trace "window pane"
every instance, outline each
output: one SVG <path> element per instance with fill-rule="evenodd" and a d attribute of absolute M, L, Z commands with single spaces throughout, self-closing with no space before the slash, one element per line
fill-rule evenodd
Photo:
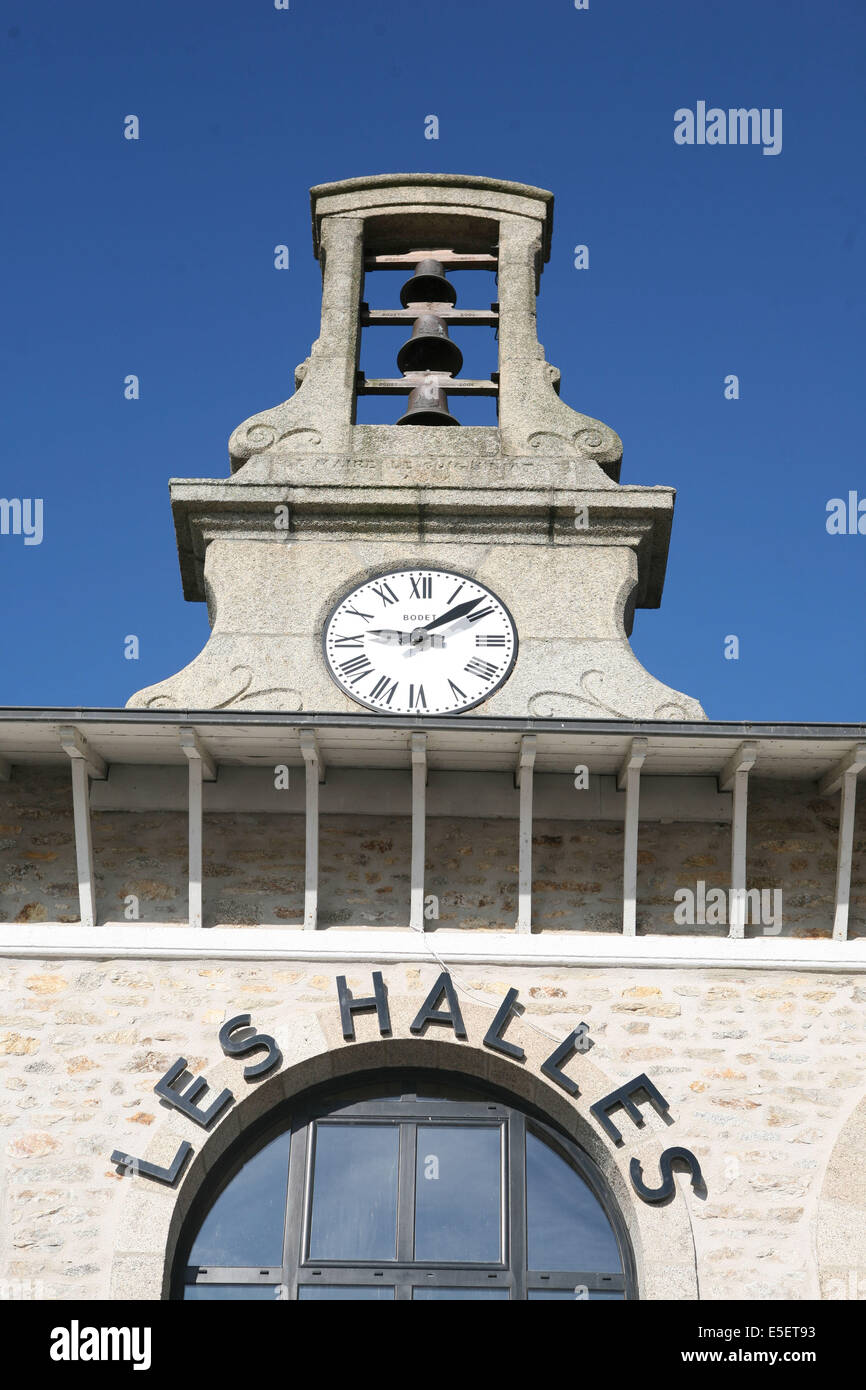
<path fill-rule="evenodd" d="M 413 1288 L 413 1301 L 445 1300 L 450 1301 L 473 1300 L 508 1300 L 509 1292 L 507 1288 L 499 1287 L 462 1288 L 458 1287 L 449 1288 L 430 1286 Z"/>
<path fill-rule="evenodd" d="M 566 1161 L 547 1144 L 527 1129 L 526 1140 L 528 1252 L 530 1270 L 575 1270 L 617 1273 L 621 1271 L 621 1261 L 616 1240 L 609 1221 L 599 1201 L 584 1181 Z"/>
<path fill-rule="evenodd" d="M 625 1295 L 620 1291 L 590 1291 L 585 1299 L 577 1299 L 573 1290 L 563 1289 L 529 1289 L 527 1295 L 528 1300 L 590 1301 L 623 1300 Z"/>
<path fill-rule="evenodd" d="M 336 1124 L 316 1125 L 315 1163 L 310 1246 L 310 1257 L 314 1259 L 369 1260 L 394 1259 L 396 1252 L 397 1180 L 399 1135 L 397 1125 Z"/>
<path fill-rule="evenodd" d="M 283 1240 L 286 1205 L 290 1132 L 287 1131 L 269 1143 L 244 1165 L 216 1200 L 201 1225 L 189 1258 L 189 1264 L 204 1266 L 282 1266 Z"/>
<path fill-rule="evenodd" d="M 500 1228 L 501 1200 L 501 1130 L 500 1126 L 419 1125 L 417 1129 L 415 1259 L 449 1261 L 499 1262 L 502 1242 Z"/>
<path fill-rule="evenodd" d="M 365 1286 L 361 1285 L 355 1286 L 301 1285 L 298 1289 L 298 1301 L 317 1300 L 344 1301 L 394 1301 L 394 1286 Z"/>
<path fill-rule="evenodd" d="M 277 1301 L 280 1290 L 280 1285 L 231 1285 L 199 1284 L 184 1286 L 184 1301 L 239 1300 Z"/>

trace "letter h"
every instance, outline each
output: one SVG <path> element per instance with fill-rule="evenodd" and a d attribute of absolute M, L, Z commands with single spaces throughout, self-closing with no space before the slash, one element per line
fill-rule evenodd
<path fill-rule="evenodd" d="M 353 1017 L 354 1013 L 376 1010 L 377 1014 L 380 1034 L 390 1034 L 391 1027 L 386 988 L 381 971 L 372 972 L 374 994 L 371 996 L 355 999 L 348 988 L 345 976 L 339 976 L 336 980 L 341 1017 L 343 1037 L 348 1041 L 355 1041 L 355 1031 Z"/>

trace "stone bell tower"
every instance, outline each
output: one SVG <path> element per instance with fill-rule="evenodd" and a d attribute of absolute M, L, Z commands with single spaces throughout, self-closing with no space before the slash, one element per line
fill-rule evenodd
<path fill-rule="evenodd" d="M 704 719 L 699 703 L 654 679 L 638 662 L 628 642 L 634 608 L 660 604 L 674 503 L 673 488 L 619 485 L 621 442 L 614 430 L 559 400 L 559 371 L 546 361 L 536 333 L 536 301 L 541 271 L 550 254 L 553 195 L 519 183 L 460 175 L 392 174 L 322 184 L 311 191 L 313 244 L 323 275 L 321 332 L 308 357 L 296 370 L 294 395 L 240 424 L 229 440 L 232 474 L 228 480 L 173 479 L 170 486 L 185 598 L 207 602 L 212 631 L 204 650 L 181 672 L 132 696 L 131 708 L 355 712 L 374 707 L 367 696 L 375 679 L 375 633 L 338 639 L 359 649 L 346 660 L 371 673 L 371 685 L 339 683 L 324 640 L 329 618 L 352 591 L 381 576 L 405 575 L 416 593 L 422 572 L 455 574 L 495 595 L 514 626 L 512 665 L 488 695 L 472 693 L 477 712 L 499 717 Z M 412 626 L 395 601 L 393 623 L 377 641 L 413 645 L 410 656 L 452 642 L 434 601 L 424 626 Z M 370 380 L 359 371 L 362 334 L 403 327 L 395 377 Z M 462 355 L 452 333 L 495 327 L 489 377 L 461 378 Z M 392 424 L 356 424 L 356 403 L 362 393 L 404 397 Z M 449 274 L 474 269 L 497 273 L 498 303 L 473 307 L 472 274 L 461 276 L 461 303 Z M 461 398 L 473 395 L 496 397 L 496 425 L 459 425 Z M 400 304 L 376 305 L 378 269 L 406 269 Z"/>

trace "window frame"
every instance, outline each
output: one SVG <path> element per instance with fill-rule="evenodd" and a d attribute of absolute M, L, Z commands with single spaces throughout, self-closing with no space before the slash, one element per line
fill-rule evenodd
<path fill-rule="evenodd" d="M 637 1298 L 633 1253 L 621 1213 L 597 1167 L 577 1145 L 532 1108 L 493 1088 L 456 1074 L 421 1069 L 368 1073 L 341 1085 L 332 1081 L 299 1098 L 282 1105 L 236 1139 L 204 1184 L 186 1217 L 174 1260 L 170 1298 L 183 1299 L 185 1285 L 272 1285 L 275 1299 L 297 1301 L 300 1286 L 393 1286 L 394 1301 L 412 1300 L 414 1288 L 501 1288 L 509 1299 L 526 1302 L 529 1290 L 586 1288 L 592 1292 L 618 1292 L 623 1299 Z M 309 1258 L 315 1130 L 319 1124 L 372 1124 L 397 1125 L 399 1139 L 395 1258 L 383 1261 L 314 1259 Z M 418 1128 L 433 1124 L 499 1127 L 502 1135 L 500 1173 L 500 1260 L 496 1262 L 414 1260 L 413 1255 Z M 594 1270 L 527 1270 L 526 1133 L 532 1131 L 564 1160 L 589 1187 L 611 1225 L 619 1249 L 622 1273 Z M 189 1256 L 202 1223 L 212 1205 L 249 1159 L 288 1128 L 291 1132 L 281 1266 L 245 1267 L 189 1265 Z M 419 1089 L 453 1091 L 465 1091 L 465 1098 L 418 1098 Z"/>

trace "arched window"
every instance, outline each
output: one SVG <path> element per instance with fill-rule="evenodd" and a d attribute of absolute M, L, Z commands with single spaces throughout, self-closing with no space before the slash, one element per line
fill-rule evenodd
<path fill-rule="evenodd" d="M 174 1298 L 289 1300 L 621 1299 L 635 1296 L 631 1254 L 623 1224 L 597 1169 L 579 1148 L 533 1114 L 434 1073 L 383 1074 L 376 1083 L 326 1096 L 274 1118 L 255 1135 L 241 1136 L 192 1209 L 176 1254 Z"/>

